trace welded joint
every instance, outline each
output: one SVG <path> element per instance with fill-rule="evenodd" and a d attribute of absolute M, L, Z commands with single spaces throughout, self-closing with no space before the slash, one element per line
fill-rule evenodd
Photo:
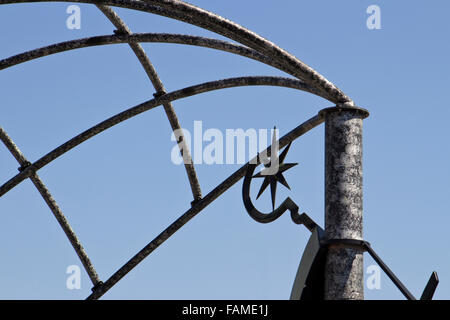
<path fill-rule="evenodd" d="M 167 92 L 163 90 L 159 91 L 158 91 L 153 94 L 154 98 L 157 99 L 162 96 L 166 94 Z"/>
<path fill-rule="evenodd" d="M 120 39 L 125 39 L 129 37 L 130 35 L 131 34 L 126 31 L 122 30 L 116 30 L 118 29 L 114 30 L 113 29 L 114 34 Z"/>
<path fill-rule="evenodd" d="M 104 285 L 104 282 L 102 281 L 98 281 L 91 289 L 91 290 L 93 293 L 97 291 L 98 289 Z"/>
<path fill-rule="evenodd" d="M 19 172 L 22 172 L 32 165 L 32 163 L 30 161 L 26 160 L 25 161 L 21 163 L 21 165 L 18 169 Z"/>

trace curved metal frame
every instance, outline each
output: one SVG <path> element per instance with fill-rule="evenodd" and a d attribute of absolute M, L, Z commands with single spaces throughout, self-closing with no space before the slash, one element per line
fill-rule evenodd
<path fill-rule="evenodd" d="M 135 0 L 0 0 L 0 4 L 26 3 L 29 2 L 75 2 L 115 6 L 161 15 L 204 28 L 236 41 L 262 53 L 286 67 L 292 75 L 304 81 L 309 85 L 324 93 L 328 97 L 327 99 L 337 104 L 342 104 L 353 105 L 352 100 L 333 84 L 328 80 L 313 69 L 295 57 L 273 43 L 237 24 L 215 14 L 186 3 L 181 1 L 169 0 L 147 0 L 143 1 Z"/>
<path fill-rule="evenodd" d="M 188 87 L 169 93 L 163 95 L 145 102 L 121 112 L 101 122 L 64 143 L 39 159 L 35 162 L 24 168 L 16 175 L 1 186 L 0 187 L 0 197 L 5 194 L 36 171 L 83 142 L 104 131 L 122 122 L 165 103 L 211 91 L 234 87 L 265 85 L 287 87 L 309 92 L 309 87 L 299 80 L 277 77 L 251 77 L 245 77 L 231 78 L 204 83 Z"/>
<path fill-rule="evenodd" d="M 353 101 L 333 84 L 306 64 L 269 41 L 237 24 L 210 12 L 184 2 L 173 0 L 0 0 L 0 4 L 8 4 L 30 2 L 51 2 L 55 1 L 88 3 L 95 4 L 117 29 L 114 35 L 99 36 L 63 42 L 25 52 L 0 61 L 0 70 L 44 56 L 70 50 L 99 45 L 127 43 L 136 55 L 156 91 L 154 98 L 117 114 L 86 130 L 48 153 L 33 163 L 28 161 L 4 130 L 0 127 L 0 139 L 20 164 L 19 173 L 0 187 L 0 197 L 26 179 L 30 178 L 48 205 L 63 229 L 83 264 L 94 286 L 88 299 L 98 299 L 154 250 L 186 223 L 244 176 L 250 164 L 260 163 L 258 155 L 231 175 L 203 198 L 200 186 L 189 152 L 182 135 L 177 136 L 178 145 L 186 161 L 185 166 L 194 199 L 192 207 L 133 257 L 104 283 L 100 279 L 80 242 L 45 185 L 36 173 L 40 169 L 68 151 L 96 135 L 132 117 L 161 105 L 163 106 L 173 131 L 179 133 L 180 124 L 171 103 L 172 101 L 210 91 L 233 87 L 263 85 L 286 87 L 308 92 L 324 98 L 338 105 L 354 106 Z M 225 51 L 259 61 L 285 72 L 299 79 L 262 76 L 232 78 L 208 82 L 167 93 L 154 67 L 139 42 L 177 43 L 205 47 Z M 157 14 L 198 26 L 237 41 L 240 45 L 220 40 L 186 35 L 155 33 L 134 34 L 109 5 Z M 308 131 L 324 122 L 323 115 L 317 115 L 292 130 L 277 141 L 280 149 Z M 270 156 L 271 146 L 262 153 Z"/>
<path fill-rule="evenodd" d="M 112 35 L 96 36 L 62 42 L 32 50 L 0 60 L 0 70 L 35 59 L 54 54 L 86 47 L 134 42 L 142 42 L 163 43 L 180 44 L 203 47 L 228 52 L 255 60 L 283 71 L 289 74 L 289 71 L 283 66 L 271 59 L 255 50 L 226 41 L 210 38 L 197 36 L 177 34 L 159 33 L 134 33 L 130 35 Z M 315 94 L 321 96 L 326 99 L 318 90 Z"/>
<path fill-rule="evenodd" d="M 201 190 L 197 175 L 191 159 L 190 151 L 186 144 L 178 119 L 171 103 L 166 101 L 163 105 L 165 112 L 174 133 L 178 134 L 177 140 L 180 151 L 185 159 L 184 164 L 188 177 L 193 195 L 194 200 L 201 198 Z M 156 95 L 161 95 L 165 93 L 165 89 L 154 67 L 140 44 L 134 41 L 128 41 L 129 46 L 133 51 L 140 62 L 156 91 Z M 96 5 L 99 9 L 114 25 L 120 33 L 128 35 L 132 34 L 129 28 L 121 19 L 110 7 L 102 5 Z"/>

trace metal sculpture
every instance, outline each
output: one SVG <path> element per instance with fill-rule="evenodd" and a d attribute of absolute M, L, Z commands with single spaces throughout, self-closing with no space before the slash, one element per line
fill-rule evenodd
<path fill-rule="evenodd" d="M 260 222 L 271 222 L 289 209 L 293 220 L 296 224 L 303 224 L 312 232 L 291 297 L 296 298 L 363 299 L 362 247 L 374 255 L 369 246 L 362 238 L 362 120 L 369 115 L 366 110 L 356 107 L 353 101 L 338 88 L 309 66 L 271 42 L 235 23 L 208 11 L 178 0 L 0 0 L 0 5 L 17 3 L 62 1 L 94 4 L 109 19 L 116 29 L 113 34 L 68 41 L 25 52 L 0 61 L 0 70 L 41 57 L 65 51 L 94 46 L 122 43 L 127 43 L 139 60 L 155 90 L 154 98 L 119 113 L 84 131 L 33 162 L 28 161 L 4 130 L 0 128 L 0 138 L 19 163 L 19 173 L 0 186 L 0 197 L 26 179 L 31 179 L 64 231 L 81 261 L 93 284 L 92 293 L 87 299 L 98 299 L 103 295 L 166 240 L 224 192 L 244 177 L 243 196 L 246 209 L 253 218 Z M 190 208 L 120 268 L 106 281 L 102 282 L 80 242 L 54 199 L 36 172 L 67 152 L 96 135 L 128 119 L 162 105 L 176 137 L 185 161 L 185 167 L 193 197 Z M 250 199 L 250 185 L 256 166 L 262 162 L 258 155 L 231 175 L 210 192 L 203 196 L 190 153 L 180 129 L 180 124 L 172 105 L 172 101 L 214 90 L 235 87 L 256 85 L 281 86 L 308 92 L 332 102 L 335 106 L 324 110 L 298 126 L 276 141 L 280 149 L 286 147 L 279 160 L 282 164 L 291 143 L 310 130 L 325 122 L 326 132 L 326 179 L 325 188 L 326 208 L 325 231 L 304 213 L 299 215 L 297 206 L 289 197 L 275 210 L 275 190 L 277 181 L 288 186 L 281 172 L 290 167 L 286 164 L 279 167 L 280 172 L 265 178 L 263 186 L 271 185 L 273 198 L 273 213 L 263 214 L 256 209 Z M 273 77 L 241 77 L 208 82 L 167 93 L 154 67 L 139 42 L 174 43 L 206 47 L 239 55 L 256 60 L 285 72 L 295 78 Z M 120 7 L 160 15 L 195 25 L 231 39 L 241 44 L 230 43 L 225 41 L 188 35 L 150 33 L 134 34 L 110 6 Z M 423 296 L 430 299 L 437 284 L 437 276 L 429 282 Z M 270 146 L 263 154 L 270 156 L 271 150 Z M 352 279 L 346 283 L 343 278 Z"/>

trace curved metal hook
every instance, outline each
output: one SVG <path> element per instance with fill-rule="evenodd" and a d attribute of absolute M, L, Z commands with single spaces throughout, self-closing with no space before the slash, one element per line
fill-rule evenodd
<path fill-rule="evenodd" d="M 266 214 L 259 211 L 253 204 L 250 198 L 250 186 L 254 171 L 257 165 L 251 163 L 248 168 L 244 179 L 242 193 L 245 208 L 250 216 L 256 221 L 262 223 L 269 223 L 274 221 L 280 217 L 285 211 L 290 210 L 292 220 L 296 223 L 301 223 L 302 219 L 300 218 L 298 205 L 289 197 L 285 199 L 281 205 L 270 213 Z"/>

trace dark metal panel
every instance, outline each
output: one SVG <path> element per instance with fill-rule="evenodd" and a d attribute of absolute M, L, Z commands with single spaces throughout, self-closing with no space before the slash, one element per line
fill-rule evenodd
<path fill-rule="evenodd" d="M 318 226 L 316 226 L 313 231 L 306 246 L 301 259 L 294 282 L 290 297 L 291 300 L 323 300 L 324 296 L 324 277 L 325 257 L 326 249 L 321 244 L 324 237 L 324 230 Z"/>
<path fill-rule="evenodd" d="M 431 300 L 434 294 L 436 289 L 439 282 L 438 276 L 436 272 L 433 272 L 430 277 L 428 282 L 424 290 L 420 299 L 421 300 Z"/>

